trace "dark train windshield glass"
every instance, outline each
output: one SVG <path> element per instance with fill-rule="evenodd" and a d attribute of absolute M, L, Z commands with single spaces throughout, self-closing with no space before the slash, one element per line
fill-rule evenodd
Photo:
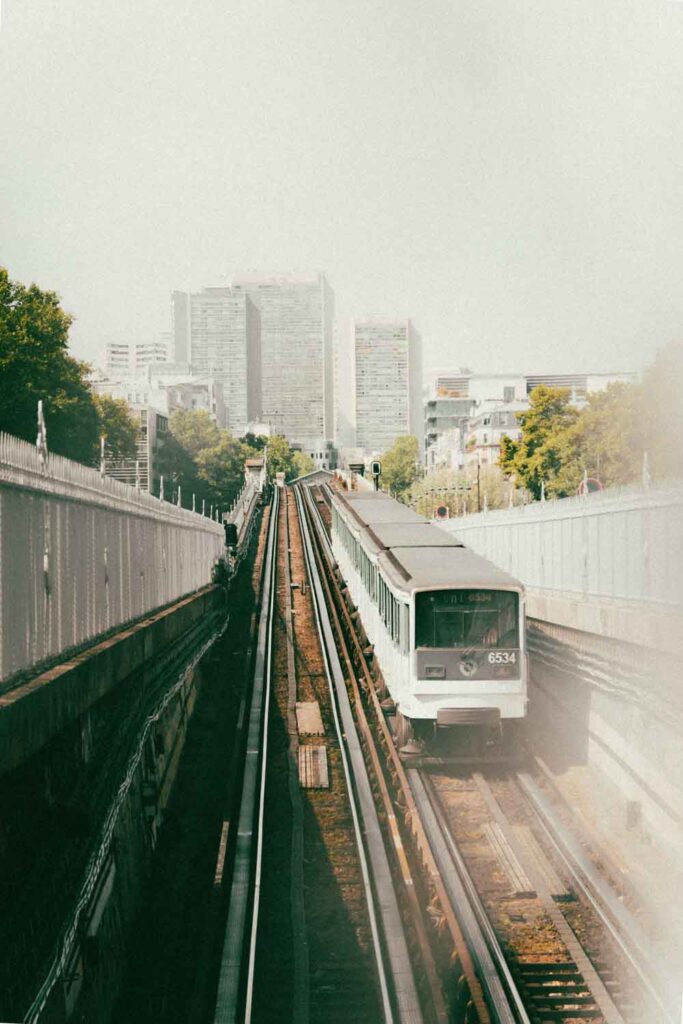
<path fill-rule="evenodd" d="M 415 597 L 416 621 L 416 647 L 449 648 L 479 647 L 490 648 L 515 648 L 519 647 L 518 596 L 515 592 L 487 590 L 451 590 L 417 593 Z"/>

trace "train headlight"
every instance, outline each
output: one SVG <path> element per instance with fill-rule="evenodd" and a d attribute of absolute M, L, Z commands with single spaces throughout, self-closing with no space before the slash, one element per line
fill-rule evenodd
<path fill-rule="evenodd" d="M 444 665 L 427 665 L 425 668 L 425 679 L 446 679 L 446 670 Z"/>
<path fill-rule="evenodd" d="M 471 678 L 475 673 L 477 669 L 477 663 L 471 659 L 464 659 L 460 661 L 459 670 L 462 675 L 467 678 Z"/>

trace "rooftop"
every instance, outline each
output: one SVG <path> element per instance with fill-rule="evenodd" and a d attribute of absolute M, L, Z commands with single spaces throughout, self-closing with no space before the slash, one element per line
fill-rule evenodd
<path fill-rule="evenodd" d="M 465 547 L 454 546 L 429 548 L 399 547 L 380 553 L 378 563 L 391 582 L 399 589 L 408 594 L 416 589 L 429 588 L 477 587 L 522 590 L 520 582 L 498 568 L 492 563 Z"/>
<path fill-rule="evenodd" d="M 463 547 L 462 542 L 452 534 L 447 534 L 442 530 L 428 523 L 391 523 L 389 524 L 376 524 L 365 528 L 362 532 L 363 541 L 367 549 L 376 553 L 380 551 L 397 547 L 406 548 L 424 548 Z M 444 543 L 444 536 L 448 538 L 448 542 Z"/>

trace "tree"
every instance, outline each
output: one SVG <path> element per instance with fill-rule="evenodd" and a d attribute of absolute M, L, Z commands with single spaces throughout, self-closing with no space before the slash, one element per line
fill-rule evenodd
<path fill-rule="evenodd" d="M 178 442 L 189 454 L 192 458 L 196 458 L 203 450 L 217 447 L 221 440 L 221 432 L 206 410 L 177 410 L 172 413 L 169 423 L 170 430 Z"/>
<path fill-rule="evenodd" d="M 263 449 L 267 447 L 268 441 L 268 437 L 261 435 L 256 435 L 248 431 L 243 438 L 243 442 L 256 452 L 262 451 Z"/>
<path fill-rule="evenodd" d="M 452 518 L 465 512 L 477 512 L 479 501 L 489 509 L 507 507 L 512 497 L 513 504 L 523 504 L 526 492 L 517 489 L 507 480 L 499 467 L 490 465 L 482 466 L 479 473 L 479 488 L 477 488 L 477 464 L 471 464 L 461 470 L 445 469 L 437 470 L 418 480 L 411 487 L 409 497 L 410 502 L 420 514 L 432 518 L 438 505 L 447 507 Z"/>
<path fill-rule="evenodd" d="M 286 437 L 279 435 L 273 435 L 268 440 L 266 452 L 267 462 L 267 475 L 270 482 L 274 481 L 277 473 L 281 472 L 285 474 L 285 479 L 292 475 L 292 452 Z"/>
<path fill-rule="evenodd" d="M 284 473 L 285 480 L 289 481 L 312 471 L 315 467 L 313 460 L 306 454 L 298 450 L 293 450 L 284 436 L 280 435 L 274 435 L 267 439 L 266 455 L 267 475 L 270 482 L 274 481 L 278 472 Z M 254 451 L 253 455 L 258 455 L 259 451 Z"/>
<path fill-rule="evenodd" d="M 100 436 L 105 436 L 105 450 L 108 458 L 115 459 L 135 459 L 137 452 L 137 442 L 139 434 L 139 426 L 133 415 L 127 402 L 123 399 L 115 399 L 108 395 L 94 395 L 94 401 L 98 416 L 99 424 L 98 428 Z"/>
<path fill-rule="evenodd" d="M 197 458 L 198 477 L 206 483 L 215 499 L 214 503 L 225 508 L 233 503 L 244 483 L 244 463 L 249 454 L 244 445 L 225 431 L 216 446 L 201 451 Z"/>
<path fill-rule="evenodd" d="M 528 489 L 534 498 L 540 498 L 543 483 L 549 493 L 562 494 L 562 489 L 557 486 L 557 476 L 566 463 L 571 446 L 568 429 L 574 425 L 579 413 L 570 403 L 569 389 L 552 388 L 541 384 L 531 392 L 529 410 L 517 414 L 521 427 L 521 439 L 516 442 L 506 436 L 502 439 L 499 465 L 506 475 L 514 475 L 516 480 Z"/>
<path fill-rule="evenodd" d="M 89 367 L 68 355 L 68 332 L 73 319 L 62 309 L 55 293 L 42 291 L 35 284 L 28 287 L 10 280 L 6 269 L 0 267 L 0 429 L 29 441 L 36 441 L 37 400 L 42 399 L 48 434 L 48 447 L 51 451 L 91 465 L 97 458 L 99 444 L 97 411 L 85 377 Z"/>
<path fill-rule="evenodd" d="M 315 468 L 315 464 L 312 458 L 303 452 L 299 451 L 293 451 L 292 457 L 291 479 L 311 473 Z"/>
<path fill-rule="evenodd" d="M 406 435 L 397 438 L 391 449 L 382 456 L 382 485 L 398 498 L 402 498 L 419 475 L 419 444 L 417 438 L 411 435 Z"/>
<path fill-rule="evenodd" d="M 190 508 L 193 492 L 199 502 L 205 499 L 209 505 L 214 502 L 211 492 L 206 482 L 200 479 L 196 462 L 189 453 L 179 442 L 170 430 L 164 434 L 157 436 L 159 473 L 164 479 L 164 488 L 166 500 L 176 501 L 177 487 L 181 488 L 183 505 Z"/>
<path fill-rule="evenodd" d="M 586 405 L 577 416 L 576 421 L 555 439 L 559 460 L 559 467 L 550 486 L 550 493 L 560 496 L 575 493 L 584 475 L 599 479 L 604 486 L 615 486 L 627 484 L 639 478 L 642 472 L 644 448 L 643 423 L 643 391 L 640 385 L 614 382 L 603 391 L 588 395 Z"/>

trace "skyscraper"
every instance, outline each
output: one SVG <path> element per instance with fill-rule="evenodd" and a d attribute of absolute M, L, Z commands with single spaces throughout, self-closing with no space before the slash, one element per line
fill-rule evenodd
<path fill-rule="evenodd" d="M 273 431 L 281 433 L 311 453 L 333 438 L 333 364 L 332 341 L 334 295 L 323 274 L 235 274 L 230 281 L 232 292 L 248 295 L 260 312 L 262 388 L 262 418 L 269 423 Z"/>
<path fill-rule="evenodd" d="M 380 453 L 390 448 L 397 437 L 408 434 L 416 436 L 422 449 L 423 416 L 421 395 L 422 381 L 421 338 L 410 320 L 383 317 L 352 320 L 352 336 L 355 366 L 355 400 L 356 444 L 368 453 Z"/>
<path fill-rule="evenodd" d="M 244 433 L 248 422 L 261 416 L 261 384 L 259 311 L 246 292 L 228 287 L 206 287 L 198 293 L 173 292 L 173 331 L 176 363 L 190 363 L 196 373 L 212 377 L 222 388 L 228 427 L 236 436 Z"/>

